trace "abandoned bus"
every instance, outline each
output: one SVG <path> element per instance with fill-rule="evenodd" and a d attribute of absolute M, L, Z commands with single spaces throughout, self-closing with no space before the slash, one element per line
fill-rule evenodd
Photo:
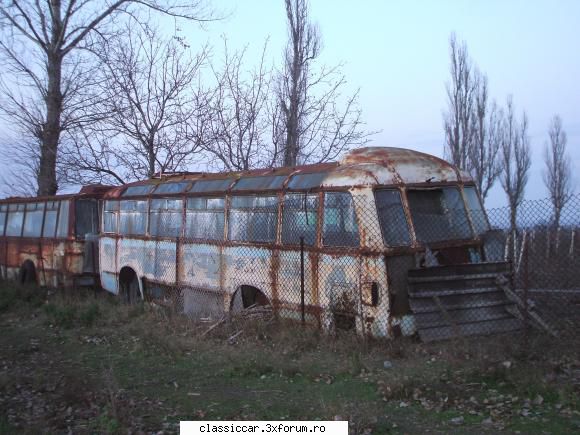
<path fill-rule="evenodd" d="M 464 326 L 474 309 L 494 309 L 506 301 L 480 279 L 505 271 L 502 263 L 486 262 L 485 237 L 489 225 L 472 179 L 445 161 L 423 153 L 399 148 L 373 147 L 350 151 L 341 162 L 220 174 L 194 173 L 149 180 L 111 189 L 104 197 L 100 243 L 100 280 L 104 289 L 127 298 L 166 298 L 175 293 L 181 298 L 180 310 L 205 317 L 241 308 L 267 304 L 280 317 L 301 318 L 328 330 L 341 325 L 366 334 L 391 337 L 423 332 L 422 338 L 453 333 L 459 327 L 466 334 L 473 325 Z M 503 319 L 507 330 L 513 320 L 502 307 L 487 314 L 499 325 Z M 487 326 L 475 328 L 472 333 L 489 332 Z M 458 325 L 448 323 L 449 315 L 457 319 Z M 463 300 L 473 289 L 475 299 Z M 471 276 L 480 280 L 465 282 Z M 442 290 L 440 281 L 449 284 Z"/>
<path fill-rule="evenodd" d="M 78 194 L 28 198 L 11 198 L 0 200 L 0 274 L 3 279 L 17 280 L 21 283 L 52 287 L 98 286 L 98 256 L 96 252 L 99 227 L 99 199 L 108 188 L 103 186 L 84 186 Z"/>

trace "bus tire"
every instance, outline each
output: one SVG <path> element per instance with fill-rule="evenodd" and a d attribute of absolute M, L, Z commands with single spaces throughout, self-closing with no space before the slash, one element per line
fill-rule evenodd
<path fill-rule="evenodd" d="M 128 267 L 125 267 L 121 269 L 119 276 L 119 295 L 124 303 L 129 304 L 134 304 L 141 300 L 140 288 L 139 283 L 139 279 L 136 273 L 133 269 Z"/>
<path fill-rule="evenodd" d="M 27 259 L 21 266 L 19 271 L 18 280 L 19 284 L 24 285 L 37 285 L 37 281 L 36 270 L 33 262 Z"/>

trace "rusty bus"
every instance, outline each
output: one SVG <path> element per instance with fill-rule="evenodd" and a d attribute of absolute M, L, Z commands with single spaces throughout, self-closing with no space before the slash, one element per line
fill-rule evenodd
<path fill-rule="evenodd" d="M 304 319 L 330 330 L 345 319 L 336 314 L 342 309 L 352 313 L 346 324 L 364 334 L 387 337 L 420 333 L 422 339 L 516 329 L 517 322 L 509 312 L 504 294 L 495 285 L 495 277 L 507 271 L 506 263 L 494 262 L 485 246 L 489 225 L 472 178 L 443 160 L 424 153 L 399 148 L 373 147 L 350 151 L 340 162 L 229 173 L 197 173 L 168 176 L 111 189 L 104 196 L 100 242 L 100 280 L 104 289 L 132 300 L 139 298 L 165 298 L 177 294 L 182 300 L 181 310 L 202 316 L 258 305 L 269 305 L 279 316 Z M 493 322 L 469 319 L 477 314 Z"/>
<path fill-rule="evenodd" d="M 28 198 L 11 198 L 0 200 L 0 278 L 17 280 L 21 283 L 52 287 L 98 286 L 98 255 L 96 251 L 98 245 L 99 219 L 99 199 L 108 188 L 103 186 L 84 186 L 78 194 Z"/>

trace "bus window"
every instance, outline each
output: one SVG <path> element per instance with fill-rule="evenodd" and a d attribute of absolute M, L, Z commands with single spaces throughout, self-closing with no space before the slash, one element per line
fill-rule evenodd
<path fill-rule="evenodd" d="M 119 205 L 119 201 L 113 201 L 109 200 L 105 201 L 103 217 L 103 232 L 108 233 L 118 233 L 118 223 Z"/>
<path fill-rule="evenodd" d="M 282 243 L 287 244 L 300 244 L 300 236 L 303 236 L 305 245 L 314 245 L 316 241 L 317 215 L 318 205 L 318 195 L 294 194 L 287 194 L 284 199 L 284 204 L 282 220 Z"/>
<path fill-rule="evenodd" d="M 120 202 L 120 234 L 127 235 L 145 235 L 147 228 L 148 206 L 148 201 L 144 200 L 125 200 Z"/>
<path fill-rule="evenodd" d="M 440 189 L 418 190 L 409 190 L 407 193 L 411 214 L 415 228 L 417 240 L 426 243 L 457 239 L 465 239 L 471 237 L 471 232 L 465 209 L 464 203 L 460 194 L 457 188 L 444 188 Z"/>
<path fill-rule="evenodd" d="M 479 198 L 476 191 L 475 187 L 471 186 L 472 187 L 464 187 L 464 191 L 466 200 L 473 223 L 474 228 L 475 232 L 479 235 L 483 234 L 489 230 L 489 224 Z"/>
<path fill-rule="evenodd" d="M 190 186 L 190 182 L 174 182 L 170 183 L 164 183 L 157 186 L 154 192 L 155 195 L 163 194 L 167 194 L 182 193 Z"/>
<path fill-rule="evenodd" d="M 0 236 L 3 236 L 6 222 L 7 206 L 8 205 L 0 205 Z"/>
<path fill-rule="evenodd" d="M 151 201 L 150 222 L 150 233 L 152 236 L 167 237 L 179 237 L 181 233 L 182 221 L 183 200 L 179 199 L 156 199 Z"/>
<path fill-rule="evenodd" d="M 61 201 L 58 221 L 57 232 L 56 237 L 60 237 L 63 238 L 68 236 L 69 211 L 69 205 L 70 201 Z"/>
<path fill-rule="evenodd" d="M 379 220 L 385 245 L 390 246 L 406 246 L 411 243 L 408 224 L 405 215 L 402 204 L 400 192 L 397 190 L 376 190 L 375 197 Z"/>
<path fill-rule="evenodd" d="M 44 221 L 44 225 L 43 230 L 42 237 L 49 238 L 55 237 L 56 228 L 57 222 L 57 217 L 59 205 L 59 201 L 49 201 L 46 205 L 46 211 Z"/>
<path fill-rule="evenodd" d="M 21 236 L 24 214 L 24 204 L 9 204 L 8 214 L 6 226 L 6 236 Z"/>
<path fill-rule="evenodd" d="M 30 203 L 26 205 L 26 212 L 24 221 L 23 236 L 26 237 L 41 237 L 43 219 L 45 204 L 43 203 Z"/>
<path fill-rule="evenodd" d="M 276 238 L 277 216 L 278 202 L 276 196 L 233 196 L 229 213 L 228 232 L 228 240 L 251 242 L 274 242 Z"/>
<path fill-rule="evenodd" d="M 82 199 L 75 202 L 75 234 L 77 238 L 83 238 L 88 234 L 98 234 L 98 208 L 97 201 L 93 199 Z"/>
<path fill-rule="evenodd" d="M 358 228 L 353 200 L 351 194 L 347 192 L 330 192 L 325 193 L 324 202 L 323 242 L 324 246 L 340 246 L 344 247 L 359 246 L 359 241 Z"/>
<path fill-rule="evenodd" d="M 128 187 L 122 195 L 123 197 L 128 196 L 146 195 L 150 193 L 153 189 L 156 186 L 152 185 L 138 185 L 136 186 L 132 186 Z"/>
<path fill-rule="evenodd" d="M 189 238 L 215 240 L 224 240 L 224 206 L 225 202 L 224 198 L 191 198 L 187 200 L 186 221 L 185 235 Z"/>

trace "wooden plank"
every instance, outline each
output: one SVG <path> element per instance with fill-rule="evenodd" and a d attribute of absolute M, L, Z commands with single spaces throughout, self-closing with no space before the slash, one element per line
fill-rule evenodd
<path fill-rule="evenodd" d="M 426 282 L 418 284 L 409 284 L 409 288 L 413 291 L 429 291 L 452 290 L 457 290 L 484 287 L 496 287 L 495 279 L 483 279 L 471 280 L 461 279 L 461 280 L 441 282 Z"/>
<path fill-rule="evenodd" d="M 505 262 L 495 262 L 491 263 L 472 263 L 459 265 L 439 266 L 425 268 L 411 269 L 407 272 L 409 277 L 430 277 L 456 275 L 468 275 L 485 273 L 504 274 L 509 271 L 509 264 Z"/>
<path fill-rule="evenodd" d="M 462 295 L 445 297 L 443 301 L 447 310 L 461 309 L 466 307 L 466 303 L 472 309 L 495 306 L 513 305 L 513 302 L 509 301 L 503 292 L 498 291 L 498 292 L 488 294 L 476 295 L 467 299 Z M 435 309 L 432 302 L 430 302 L 428 298 L 417 298 L 410 301 L 411 308 L 415 314 L 433 312 Z"/>
<path fill-rule="evenodd" d="M 521 329 L 522 325 L 520 320 L 511 316 L 506 319 L 497 320 L 486 322 L 480 322 L 458 325 L 459 332 L 462 336 L 483 335 L 493 334 L 497 333 L 510 332 Z M 419 335 L 422 341 L 428 342 L 448 339 L 454 337 L 454 332 L 451 326 L 442 326 L 444 327 L 439 327 L 423 329 L 419 329 Z"/>
<path fill-rule="evenodd" d="M 513 304 L 508 306 L 501 306 L 478 308 L 474 309 L 450 310 L 445 309 L 446 313 L 446 318 L 441 317 L 440 312 L 425 313 L 415 314 L 415 319 L 420 329 L 429 328 L 453 324 L 457 325 L 462 324 L 485 321 L 489 321 L 513 317 L 509 310 L 510 306 L 513 308 Z"/>
<path fill-rule="evenodd" d="M 409 294 L 414 298 L 431 298 L 434 296 L 442 296 L 465 295 L 491 293 L 497 292 L 497 287 L 488 287 L 486 288 L 476 288 L 456 290 L 429 291 L 420 291 L 416 292 L 409 289 Z"/>
<path fill-rule="evenodd" d="M 447 275 L 444 276 L 440 275 L 426 276 L 418 277 L 408 276 L 408 282 L 412 284 L 419 283 L 430 283 L 437 282 L 458 281 L 466 280 L 487 279 L 491 279 L 495 280 L 497 277 L 497 273 L 482 273 L 478 274 L 469 274 Z"/>
<path fill-rule="evenodd" d="M 499 283 L 498 281 L 498 286 L 503 289 L 509 299 L 515 303 L 524 311 L 527 309 L 528 316 L 540 327 L 551 335 L 555 337 L 559 336 L 555 329 L 546 322 L 535 312 L 530 310 L 530 305 L 526 306 L 524 301 L 504 283 Z"/>
<path fill-rule="evenodd" d="M 445 320 L 447 324 L 451 326 L 455 335 L 456 339 L 460 337 L 460 333 L 456 323 L 452 317 L 449 314 L 445 308 L 442 304 L 439 297 L 434 295 L 433 299 Z"/>

